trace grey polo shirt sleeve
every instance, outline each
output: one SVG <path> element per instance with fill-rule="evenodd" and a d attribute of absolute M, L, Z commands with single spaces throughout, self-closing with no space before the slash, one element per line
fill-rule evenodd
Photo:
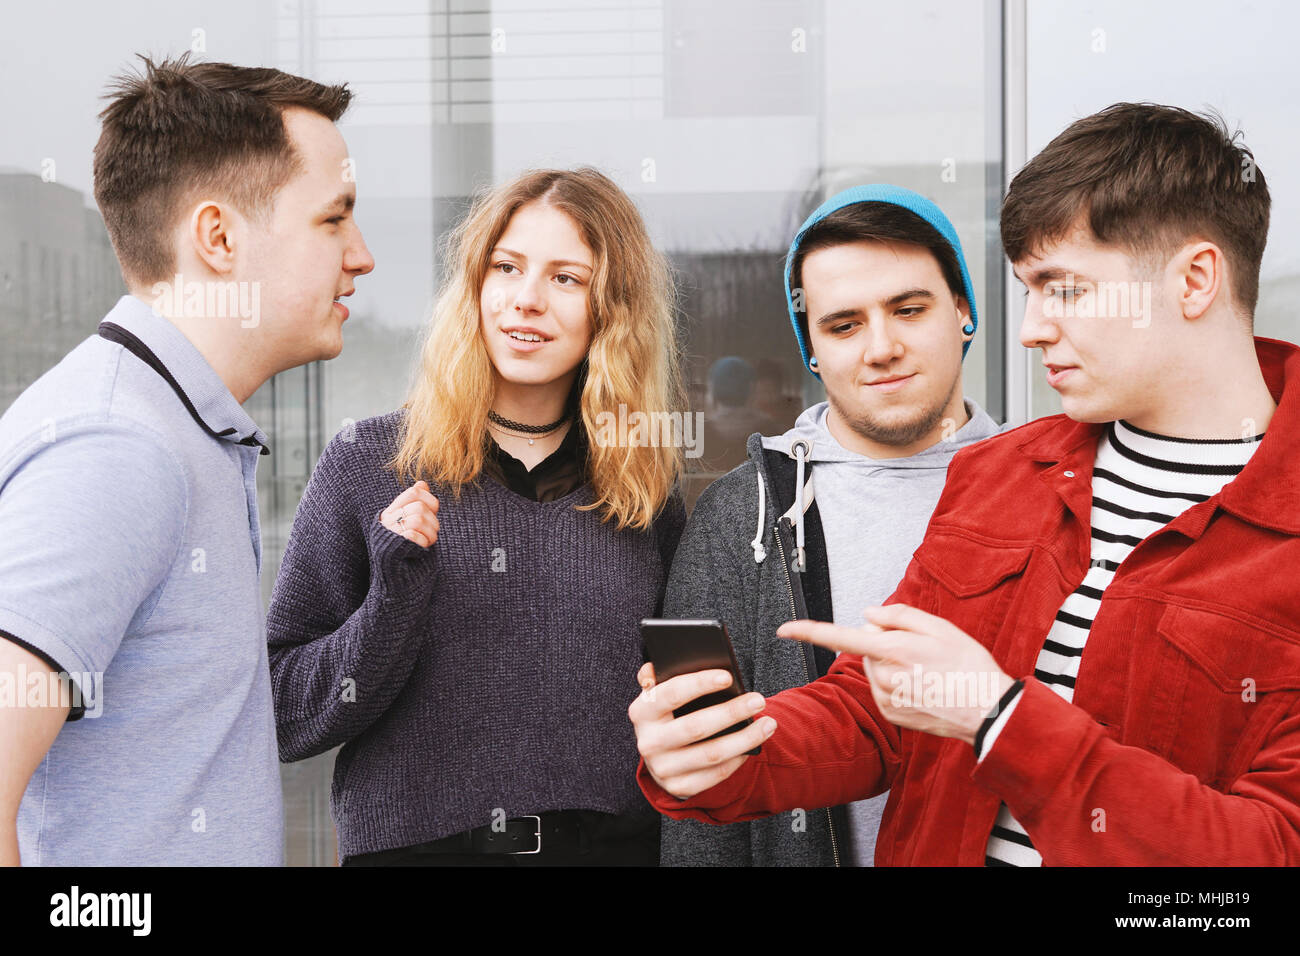
<path fill-rule="evenodd" d="M 36 435 L 0 464 L 0 630 L 68 671 L 87 700 L 98 699 L 100 674 L 106 670 L 128 629 L 146 621 L 156 605 L 183 539 L 187 509 L 187 483 L 180 463 L 156 433 L 115 423 L 48 425 L 51 441 Z"/>

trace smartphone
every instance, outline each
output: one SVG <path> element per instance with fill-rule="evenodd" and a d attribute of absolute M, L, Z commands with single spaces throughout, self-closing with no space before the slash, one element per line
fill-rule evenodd
<path fill-rule="evenodd" d="M 713 669 L 722 669 L 730 672 L 734 681 L 728 688 L 703 695 L 674 710 L 674 717 L 681 717 L 692 712 L 739 697 L 746 693 L 733 648 L 724 624 L 715 620 L 688 620 L 646 619 L 641 622 L 643 658 L 653 664 L 656 684 L 683 674 Z M 746 718 L 706 739 L 712 739 L 738 731 L 752 723 L 753 717 Z M 761 746 L 746 752 L 754 756 L 761 752 Z"/>

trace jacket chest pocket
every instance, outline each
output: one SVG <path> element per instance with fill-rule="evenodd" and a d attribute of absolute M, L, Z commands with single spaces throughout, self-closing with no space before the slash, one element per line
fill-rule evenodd
<path fill-rule="evenodd" d="M 1300 690 L 1300 634 L 1290 633 L 1267 622 L 1194 607 L 1169 605 L 1160 614 L 1153 639 L 1137 645 L 1126 707 L 1123 742 L 1150 749 L 1208 785 L 1223 790 L 1246 769 L 1276 720 L 1291 706 Z"/>
<path fill-rule="evenodd" d="M 978 540 L 964 534 L 931 530 L 913 556 L 935 581 L 935 614 L 944 618 L 995 651 L 994 640 L 1001 631 L 1019 584 L 1033 551 L 1033 546 Z"/>

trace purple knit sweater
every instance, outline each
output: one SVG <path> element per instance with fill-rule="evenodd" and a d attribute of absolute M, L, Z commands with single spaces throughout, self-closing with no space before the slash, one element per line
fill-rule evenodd
<path fill-rule="evenodd" d="M 560 809 L 588 809 L 619 814 L 651 812 L 634 781 L 638 755 L 626 708 L 639 691 L 634 677 L 641 662 L 639 620 L 657 614 L 669 563 L 686 518 L 680 497 L 674 496 L 649 533 L 621 530 L 574 506 L 593 501 L 589 484 L 551 503 L 527 500 L 487 478 L 464 489 L 459 501 L 439 487 L 439 540 L 427 551 L 382 527 L 377 516 L 404 488 L 383 465 L 398 448 L 403 410 L 357 423 L 352 438 L 335 437 L 323 452 L 297 511 L 268 612 L 268 638 L 280 757 L 293 762 L 342 745 L 335 763 L 331 802 L 342 858 L 429 841 L 492 822 L 495 813 L 510 817 Z"/>

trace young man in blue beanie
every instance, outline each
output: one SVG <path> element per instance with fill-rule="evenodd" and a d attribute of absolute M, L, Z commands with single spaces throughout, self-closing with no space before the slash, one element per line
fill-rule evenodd
<path fill-rule="evenodd" d="M 665 617 L 719 619 L 727 626 L 747 688 L 768 696 L 822 677 L 835 658 L 831 652 L 775 637 L 777 626 L 796 617 L 858 625 L 862 607 L 879 603 L 891 593 L 923 535 L 955 451 L 999 432 L 1000 426 L 963 393 L 961 364 L 977 327 L 975 299 L 956 231 L 936 205 L 911 191 L 875 184 L 848 189 L 827 201 L 807 219 L 792 242 L 787 259 L 786 284 L 788 311 L 804 363 L 825 385 L 828 400 L 806 409 L 782 435 L 749 437 L 749 460 L 709 486 L 696 504 L 673 563 L 664 608 Z M 715 828 L 692 820 L 663 820 L 662 865 L 871 865 L 886 794 L 856 802 Z"/>

